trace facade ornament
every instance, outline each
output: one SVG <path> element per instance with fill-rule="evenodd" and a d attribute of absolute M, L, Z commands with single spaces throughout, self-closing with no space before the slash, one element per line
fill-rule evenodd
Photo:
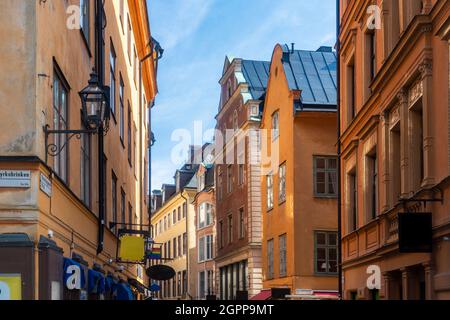
<path fill-rule="evenodd" d="M 422 76 L 422 78 L 433 75 L 432 74 L 432 59 L 429 58 L 425 58 L 419 66 L 419 70 Z"/>

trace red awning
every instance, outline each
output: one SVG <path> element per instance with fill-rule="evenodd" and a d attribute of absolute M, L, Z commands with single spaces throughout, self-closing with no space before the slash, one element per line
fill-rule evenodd
<path fill-rule="evenodd" d="M 265 289 L 267 290 L 263 290 L 259 293 L 251 298 L 250 299 L 250 300 L 254 300 L 261 301 L 270 299 L 272 295 L 271 289 Z"/>

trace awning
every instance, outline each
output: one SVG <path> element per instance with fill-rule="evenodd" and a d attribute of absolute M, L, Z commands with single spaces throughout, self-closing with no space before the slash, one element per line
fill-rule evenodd
<path fill-rule="evenodd" d="M 269 300 L 271 298 L 272 294 L 272 293 L 271 289 L 264 289 L 259 293 L 251 298 L 249 299 L 251 300 L 260 301 Z"/>
<path fill-rule="evenodd" d="M 295 294 L 291 295 L 287 295 L 286 298 L 294 300 L 339 300 L 339 294 L 337 291 L 329 290 L 298 290 L 300 291 Z"/>
<path fill-rule="evenodd" d="M 150 289 L 141 283 L 137 280 L 132 278 L 129 278 L 128 281 L 129 284 L 133 287 L 141 294 L 145 296 L 146 298 L 151 296 L 151 289 Z"/>
<path fill-rule="evenodd" d="M 88 291 L 89 293 L 100 294 L 104 294 L 105 292 L 105 279 L 104 275 L 100 272 L 90 269 L 88 271 Z"/>
<path fill-rule="evenodd" d="M 117 293 L 116 300 L 134 300 L 134 296 L 130 287 L 127 283 L 123 282 L 121 282 L 116 286 L 117 290 Z"/>

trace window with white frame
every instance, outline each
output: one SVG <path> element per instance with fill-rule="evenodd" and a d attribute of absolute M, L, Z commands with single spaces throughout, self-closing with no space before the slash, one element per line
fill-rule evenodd
<path fill-rule="evenodd" d="M 273 209 L 274 202 L 273 183 L 273 177 L 272 173 L 269 173 L 266 177 L 267 198 L 267 209 L 269 210 Z"/>
<path fill-rule="evenodd" d="M 286 165 L 285 163 L 279 166 L 279 192 L 278 196 L 279 200 L 279 203 L 282 203 L 286 201 Z"/>
<path fill-rule="evenodd" d="M 211 225 L 213 221 L 212 216 L 212 204 L 208 203 L 201 203 L 199 207 L 198 224 L 198 228 L 200 229 L 208 226 Z"/>
<path fill-rule="evenodd" d="M 279 136 L 279 113 L 277 110 L 272 116 L 272 140 L 274 140 L 278 138 Z"/>
<path fill-rule="evenodd" d="M 55 70 L 53 86 L 53 114 L 54 130 L 68 130 L 68 87 L 59 71 Z M 57 174 L 63 181 L 67 183 L 68 173 L 68 148 L 64 148 L 59 154 L 54 157 L 54 169 Z M 59 149 L 67 143 L 67 136 L 60 134 L 61 135 L 54 134 L 54 143 Z"/>
<path fill-rule="evenodd" d="M 213 259 L 213 237 L 212 235 L 208 235 L 203 237 L 199 238 L 198 247 L 198 262 L 202 262 L 207 261 Z"/>

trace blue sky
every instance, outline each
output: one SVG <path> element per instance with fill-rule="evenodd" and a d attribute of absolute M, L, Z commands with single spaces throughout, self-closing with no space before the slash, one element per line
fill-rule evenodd
<path fill-rule="evenodd" d="M 273 49 L 276 43 L 295 43 L 297 49 L 307 49 L 314 50 L 323 45 L 333 46 L 335 42 L 335 0 L 148 0 L 152 36 L 157 39 L 165 50 L 163 58 L 160 62 L 158 73 L 159 94 L 156 99 L 156 104 L 152 111 L 152 128 L 157 141 L 152 150 L 152 189 L 159 189 L 163 183 L 172 183 L 174 172 L 181 165 L 171 160 L 172 149 L 179 143 L 171 139 L 173 131 L 177 129 L 193 130 L 194 121 L 201 121 L 204 130 L 214 128 L 220 93 L 219 81 L 226 55 L 248 59 L 270 61 Z"/>

